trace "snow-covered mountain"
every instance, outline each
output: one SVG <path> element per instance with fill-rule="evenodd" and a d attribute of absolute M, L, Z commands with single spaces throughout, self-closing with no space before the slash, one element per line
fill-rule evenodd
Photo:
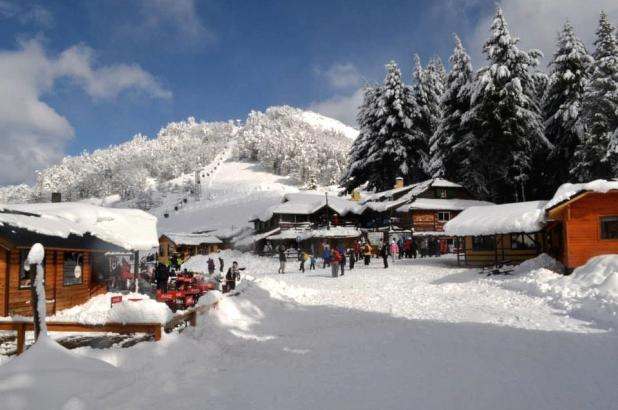
<path fill-rule="evenodd" d="M 48 199 L 50 192 L 61 192 L 64 199 L 75 200 L 93 197 L 101 198 L 117 193 L 126 201 L 132 201 L 147 209 L 153 205 L 152 193 L 166 188 L 168 182 L 206 168 L 232 143 L 231 159 L 258 162 L 262 171 L 290 177 L 289 183 L 301 185 L 310 181 L 323 184 L 331 183 L 338 180 L 347 162 L 347 154 L 353 139 L 357 134 L 356 130 L 335 120 L 316 113 L 285 106 L 268 108 L 265 112 L 251 112 L 245 123 L 235 122 L 202 122 L 191 117 L 184 121 L 170 123 L 161 129 L 155 138 L 137 135 L 128 142 L 75 156 L 67 156 L 59 163 L 39 172 L 36 187 L 21 186 L 0 187 L 0 202 L 27 202 Z"/>

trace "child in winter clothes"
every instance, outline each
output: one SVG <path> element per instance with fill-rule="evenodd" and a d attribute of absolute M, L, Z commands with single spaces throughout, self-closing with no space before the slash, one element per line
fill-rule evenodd
<path fill-rule="evenodd" d="M 312 253 L 310 256 L 310 265 L 309 269 L 311 270 L 315 270 L 315 265 L 316 259 L 314 255 Z"/>
<path fill-rule="evenodd" d="M 393 239 L 390 245 L 390 252 L 393 263 L 395 260 L 395 254 L 396 256 L 399 252 L 399 248 L 398 245 L 394 239 Z"/>

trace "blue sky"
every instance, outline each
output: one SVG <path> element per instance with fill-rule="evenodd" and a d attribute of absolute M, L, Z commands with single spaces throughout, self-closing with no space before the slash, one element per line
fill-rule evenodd
<path fill-rule="evenodd" d="M 400 63 L 405 77 L 409 81 L 413 53 L 419 53 L 424 61 L 436 53 L 446 61 L 452 48 L 452 33 L 458 32 L 479 64 L 480 46 L 486 36 L 495 2 L 480 0 L 408 1 L 384 0 L 278 1 L 188 0 L 24 1 L 0 0 L 0 65 L 0 91 L 11 99 L 0 103 L 0 121 L 9 127 L 3 139 L 16 147 L 14 152 L 0 154 L 0 184 L 33 180 L 33 169 L 58 160 L 62 156 L 122 142 L 139 132 L 152 136 L 165 124 L 191 116 L 205 120 L 244 119 L 249 111 L 284 104 L 316 110 L 352 123 L 362 83 L 382 81 L 385 63 L 392 59 Z M 549 49 L 566 15 L 571 17 L 586 39 L 592 38 L 599 10 L 606 7 L 611 17 L 617 7 L 609 0 L 592 1 L 583 9 L 579 0 L 547 0 L 539 7 L 534 0 L 510 0 L 502 2 L 506 13 L 514 16 L 513 28 L 532 35 L 537 42 L 522 38 L 522 44 Z M 553 16 L 539 21 L 544 13 Z M 14 120 L 25 112 L 33 114 Z M 26 148 L 18 149 L 24 140 Z M 589 7 L 598 1 L 598 8 Z"/>

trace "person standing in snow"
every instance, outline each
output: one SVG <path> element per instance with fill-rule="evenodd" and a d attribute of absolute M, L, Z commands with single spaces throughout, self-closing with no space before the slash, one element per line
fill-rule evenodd
<path fill-rule="evenodd" d="M 236 282 L 240 279 L 240 270 L 236 261 L 235 260 L 230 268 L 229 268 L 225 277 L 225 284 L 223 287 L 223 293 L 226 293 L 235 289 Z"/>
<path fill-rule="evenodd" d="M 365 266 L 369 266 L 372 254 L 372 249 L 370 244 L 368 243 L 370 242 L 366 242 L 363 248 L 364 264 Z"/>
<path fill-rule="evenodd" d="M 349 249 L 349 270 L 352 270 L 354 267 L 356 261 L 356 257 L 354 249 Z"/>
<path fill-rule="evenodd" d="M 404 241 L 402 237 L 400 237 L 397 243 L 399 251 L 399 260 L 400 258 L 401 260 L 404 255 L 404 249 L 403 244 L 404 246 Z"/>
<path fill-rule="evenodd" d="M 167 288 L 168 283 L 169 273 L 168 268 L 162 263 L 160 261 L 157 265 L 155 270 L 156 288 L 161 290 L 163 292 L 168 292 L 168 286 Z"/>
<path fill-rule="evenodd" d="M 342 277 L 344 274 L 345 266 L 347 261 L 346 258 L 346 253 L 345 248 L 343 248 L 343 252 L 338 250 L 339 256 L 339 262 L 341 274 Z"/>
<path fill-rule="evenodd" d="M 315 270 L 316 269 L 315 267 L 316 259 L 314 254 L 312 253 L 311 252 L 310 259 L 310 265 L 309 269 L 311 270 Z"/>
<path fill-rule="evenodd" d="M 355 262 L 357 262 L 361 259 L 362 255 L 362 246 L 360 240 L 356 240 L 354 244 L 353 252 L 354 254 Z"/>
<path fill-rule="evenodd" d="M 222 272 L 223 272 L 224 266 L 224 259 L 222 257 L 218 257 L 219 265 L 219 271 Z"/>
<path fill-rule="evenodd" d="M 300 250 L 299 252 L 300 268 L 299 270 L 303 273 L 305 272 L 305 263 L 307 259 L 307 253 L 304 251 Z"/>
<path fill-rule="evenodd" d="M 395 260 L 395 255 L 398 255 L 399 253 L 399 248 L 395 240 L 396 239 L 393 239 L 390 245 L 390 252 L 393 264 Z"/>
<path fill-rule="evenodd" d="M 278 248 L 279 257 L 280 265 L 278 272 L 280 274 L 284 274 L 285 272 L 287 258 L 286 253 L 286 249 L 285 247 L 282 243 Z"/>
<path fill-rule="evenodd" d="M 337 249 L 333 249 L 331 256 L 331 260 L 330 262 L 332 277 L 338 277 L 339 263 L 340 259 L 340 254 Z"/>
<path fill-rule="evenodd" d="M 331 261 L 331 252 L 330 248 L 327 244 L 324 246 L 323 255 L 322 253 L 323 261 L 323 269 L 330 265 Z"/>
<path fill-rule="evenodd" d="M 209 257 L 207 261 L 207 266 L 209 275 L 212 275 L 215 271 L 215 264 L 212 258 Z"/>
<path fill-rule="evenodd" d="M 384 268 L 388 268 L 388 264 L 389 248 L 387 242 L 383 243 L 380 249 L 380 255 L 383 259 L 384 264 Z"/>

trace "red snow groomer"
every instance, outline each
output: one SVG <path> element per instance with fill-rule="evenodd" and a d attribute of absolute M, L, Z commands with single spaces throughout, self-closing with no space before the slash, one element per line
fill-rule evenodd
<path fill-rule="evenodd" d="M 215 288 L 213 283 L 201 281 L 191 273 L 180 273 L 170 282 L 168 291 L 164 292 L 160 289 L 156 289 L 156 300 L 167 304 L 173 312 L 189 308 L 195 305 L 200 297 L 207 292 Z"/>

